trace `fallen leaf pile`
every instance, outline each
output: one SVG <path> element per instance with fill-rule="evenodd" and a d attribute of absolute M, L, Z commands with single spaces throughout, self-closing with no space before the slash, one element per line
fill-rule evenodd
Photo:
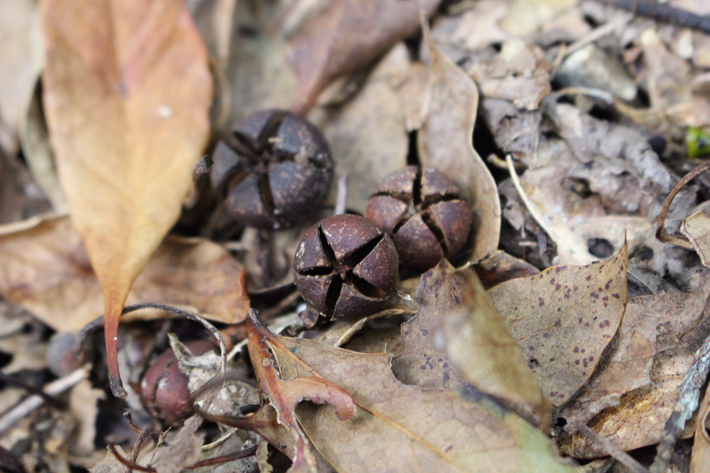
<path fill-rule="evenodd" d="M 710 6 L 695 1 L 438 0 L 275 0 L 267 2 L 224 0 L 0 0 L 0 470 L 18 473 L 35 471 L 152 472 L 509 472 L 704 472 L 710 455 L 708 375 L 710 371 L 710 163 Z M 329 321 L 306 306 L 294 285 L 293 258 L 305 229 L 335 213 L 363 214 L 381 179 L 409 165 L 433 167 L 456 185 L 470 206 L 473 224 L 463 251 L 425 271 L 400 265 L 396 289 L 375 314 Z M 258 161 L 275 149 L 290 150 L 270 159 L 319 166 L 319 157 L 291 148 L 279 114 L 247 141 L 234 126 L 253 113 L 275 108 L 306 117 L 328 140 L 336 177 L 328 198 L 292 228 L 260 231 L 239 220 L 239 201 L 225 203 L 225 194 L 251 172 L 265 212 L 273 210 L 273 177 L 257 177 L 273 163 Z M 381 235 L 320 271 L 342 272 L 367 299 L 377 289 L 347 266 L 359 251 L 386 238 Z M 407 197 L 411 215 L 430 205 L 419 171 Z M 227 169 L 214 150 L 225 142 L 247 157 Z M 446 251 L 447 236 L 429 214 L 421 219 Z M 327 259 L 333 245 L 321 230 L 317 243 Z M 340 296 L 333 285 L 319 289 L 328 301 Z M 437 202 L 454 199 L 450 190 L 434 196 Z"/>

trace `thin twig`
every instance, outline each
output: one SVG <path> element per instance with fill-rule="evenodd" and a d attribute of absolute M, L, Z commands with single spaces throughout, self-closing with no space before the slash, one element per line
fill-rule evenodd
<path fill-rule="evenodd" d="M 549 228 L 546 224 L 536 205 L 532 203 L 522 187 L 520 180 L 513 163 L 511 155 L 507 155 L 506 160 L 511 179 L 522 201 L 534 219 L 547 234 L 548 235 L 552 235 L 552 234 Z"/>
<path fill-rule="evenodd" d="M 338 178 L 337 183 L 337 196 L 336 203 L 334 211 L 334 215 L 340 215 L 345 213 L 347 208 L 348 187 L 347 185 L 348 175 L 344 174 Z"/>
<path fill-rule="evenodd" d="M 579 422 L 572 422 L 571 428 L 578 431 L 591 439 L 603 447 L 606 452 L 616 460 L 627 468 L 633 473 L 649 473 L 648 469 L 647 469 L 627 453 L 606 438 L 596 433 L 583 423 Z"/>
<path fill-rule="evenodd" d="M 708 337 L 701 348 L 696 352 L 693 364 L 687 373 L 678 391 L 678 399 L 670 416 L 666 423 L 657 448 L 657 453 L 651 468 L 651 473 L 662 473 L 667 470 L 675 445 L 682 433 L 687 422 L 692 416 L 698 406 L 702 387 L 705 383 L 710 369 L 710 337 Z"/>
<path fill-rule="evenodd" d="M 192 465 L 184 467 L 181 471 L 184 471 L 222 464 L 253 456 L 256 452 L 257 446 L 253 446 L 228 455 L 220 456 L 199 461 Z M 112 453 L 119 462 L 128 468 L 148 473 L 154 473 L 158 471 L 154 468 L 149 466 L 143 466 L 124 457 L 117 449 L 114 443 L 112 443 L 108 445 Z"/>
<path fill-rule="evenodd" d="M 4 432 L 18 421 L 26 416 L 45 402 L 43 398 L 37 395 L 32 395 L 18 404 L 4 415 L 0 419 L 0 434 Z M 51 396 L 64 392 L 82 381 L 88 378 L 89 371 L 90 367 L 88 365 L 78 369 L 66 376 L 48 384 L 44 390 L 44 393 Z"/>
<path fill-rule="evenodd" d="M 35 387 L 1 371 L 0 372 L 0 380 L 11 386 L 25 390 L 30 394 L 36 395 L 42 397 L 48 404 L 61 409 L 64 405 L 56 398 L 47 394 L 40 388 Z"/>
<path fill-rule="evenodd" d="M 706 16 L 698 15 L 687 10 L 677 8 L 655 0 L 595 0 L 596 2 L 608 5 L 659 21 L 693 29 L 710 34 L 710 16 Z"/>

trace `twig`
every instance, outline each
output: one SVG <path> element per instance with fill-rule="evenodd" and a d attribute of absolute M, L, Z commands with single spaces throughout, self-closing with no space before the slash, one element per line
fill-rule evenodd
<path fill-rule="evenodd" d="M 710 16 L 703 16 L 653 0 L 594 0 L 600 3 L 608 5 L 659 21 L 693 29 L 710 34 Z"/>
<path fill-rule="evenodd" d="M 650 473 L 647 469 L 627 453 L 606 438 L 596 433 L 583 423 L 574 421 L 571 425 L 571 428 L 578 431 L 591 439 L 603 447 L 606 452 L 616 460 L 627 468 L 633 473 Z"/>
<path fill-rule="evenodd" d="M 669 194 L 664 203 L 661 211 L 657 219 L 656 232 L 656 238 L 664 243 L 671 243 L 689 249 L 694 249 L 693 245 L 688 241 L 682 238 L 669 234 L 664 225 L 669 208 L 675 197 L 691 180 L 710 169 L 710 160 L 687 173 L 674 187 Z"/>
<path fill-rule="evenodd" d="M 588 34 L 567 46 L 563 46 L 553 63 L 552 70 L 554 74 L 560 66 L 564 59 L 574 52 L 594 42 L 610 33 L 615 29 L 628 23 L 629 19 L 625 19 L 622 21 L 611 21 L 594 29 Z"/>
<path fill-rule="evenodd" d="M 24 382 L 14 377 L 0 371 L 0 381 L 3 381 L 9 385 L 15 387 L 25 390 L 30 394 L 41 396 L 48 404 L 61 409 L 63 406 L 62 402 L 42 391 L 42 389 Z"/>
<path fill-rule="evenodd" d="M 522 201 L 534 219 L 547 234 L 548 235 L 552 235 L 552 234 L 549 228 L 546 224 L 536 205 L 532 203 L 523 189 L 518 175 L 515 169 L 514 164 L 510 155 L 506 155 L 506 160 L 511 179 Z"/>
<path fill-rule="evenodd" d="M 253 446 L 231 454 L 207 459 L 196 462 L 195 464 L 184 467 L 181 471 L 184 471 L 222 464 L 253 456 L 256 452 L 257 446 Z M 122 456 L 116 447 L 112 442 L 109 446 L 112 453 L 119 462 L 128 468 L 148 473 L 155 473 L 158 471 L 154 468 L 149 466 L 143 466 Z"/>
<path fill-rule="evenodd" d="M 664 473 L 667 469 L 676 443 L 683 431 L 687 422 L 692 416 L 699 405 L 700 393 L 710 371 L 710 337 L 708 337 L 701 348 L 696 352 L 693 365 L 687 373 L 678 391 L 678 399 L 669 418 L 666 423 L 657 448 L 657 453 L 651 468 L 651 473 Z"/>
<path fill-rule="evenodd" d="M 26 416 L 45 402 L 41 396 L 36 395 L 32 395 L 17 405 L 0 418 L 0 433 L 4 432 L 18 421 Z M 65 391 L 82 381 L 88 378 L 89 370 L 89 366 L 84 366 L 64 377 L 49 383 L 44 390 L 44 393 L 51 396 L 56 395 Z"/>
<path fill-rule="evenodd" d="M 334 215 L 340 215 L 345 213 L 347 207 L 348 187 L 347 185 L 348 175 L 344 174 L 338 178 L 337 183 L 337 198 L 335 207 L 334 211 Z"/>

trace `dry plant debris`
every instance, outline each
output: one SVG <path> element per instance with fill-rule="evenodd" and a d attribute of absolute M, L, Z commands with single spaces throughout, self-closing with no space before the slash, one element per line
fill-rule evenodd
<path fill-rule="evenodd" d="M 710 449 L 710 397 L 706 388 L 710 361 L 710 144 L 710 6 L 695 0 L 589 0 L 365 0 L 94 0 L 0 0 L 0 469 L 13 472 L 330 472 L 706 472 Z M 377 237 L 354 242 L 342 253 L 319 231 L 309 240 L 321 258 L 338 264 L 308 266 L 325 308 L 336 305 L 344 277 L 360 295 L 377 297 L 377 308 L 353 308 L 332 321 L 320 306 L 306 304 L 294 280 L 294 258 L 306 229 L 339 213 L 363 216 L 380 180 L 407 167 L 416 176 L 429 166 L 456 183 L 460 191 L 437 191 L 435 202 L 467 202 L 471 233 L 461 252 L 424 269 L 402 263 L 382 291 Z M 266 173 L 269 162 L 314 162 L 298 129 L 278 130 L 282 120 L 258 121 L 272 109 L 301 115 L 322 132 L 333 159 L 317 191 L 325 200 L 287 217 L 292 227 L 249 224 L 222 191 Z M 167 405 L 182 406 L 179 417 L 150 407 L 149 366 L 169 358 L 176 389 L 164 384 Z M 419 178 L 386 194 L 398 202 L 412 202 L 388 231 L 396 235 L 428 192 Z M 256 179 L 262 205 L 280 222 L 271 179 Z M 447 231 L 423 218 L 429 244 L 447 243 Z M 213 159 L 219 142 L 245 157 L 242 163 Z M 365 260 L 373 278 L 352 277 L 348 270 Z M 229 131 L 248 116 L 240 132 L 248 141 Z"/>

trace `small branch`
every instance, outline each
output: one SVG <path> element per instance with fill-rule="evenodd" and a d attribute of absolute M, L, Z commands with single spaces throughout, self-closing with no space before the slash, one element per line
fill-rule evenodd
<path fill-rule="evenodd" d="M 605 4 L 617 8 L 629 11 L 638 15 L 650 18 L 659 21 L 693 29 L 710 35 L 710 16 L 702 16 L 683 9 L 677 8 L 655 0 L 594 0 L 600 3 Z"/>
<path fill-rule="evenodd" d="M 41 396 L 36 395 L 32 395 L 18 404 L 4 415 L 0 419 L 0 434 L 4 432 L 18 421 L 26 416 L 45 402 Z M 66 391 L 80 382 L 88 378 L 89 370 L 89 366 L 84 366 L 64 377 L 49 383 L 43 391 L 47 395 L 52 396 Z"/>
<path fill-rule="evenodd" d="M 253 446 L 243 450 L 227 455 L 212 458 L 199 461 L 192 465 L 185 467 L 182 471 L 190 470 L 227 463 L 252 456 L 256 453 L 257 446 Z M 154 468 L 149 466 L 143 466 L 122 456 L 116 447 L 112 442 L 109 447 L 112 453 L 119 462 L 130 469 L 148 473 L 155 473 L 158 471 Z"/>
<path fill-rule="evenodd" d="M 647 469 L 632 457 L 609 440 L 593 431 L 586 425 L 580 422 L 573 422 L 570 428 L 574 429 L 588 437 L 598 444 L 603 447 L 606 452 L 612 457 L 627 468 L 633 473 L 650 473 Z"/>
<path fill-rule="evenodd" d="M 334 211 L 334 215 L 340 215 L 345 213 L 347 208 L 348 187 L 347 185 L 348 175 L 344 174 L 338 178 L 337 183 L 337 196 L 336 203 Z"/>
<path fill-rule="evenodd" d="M 678 391 L 678 399 L 669 418 L 666 423 L 658 445 L 655 459 L 651 469 L 651 473 L 664 473 L 667 469 L 676 443 L 683 431 L 687 422 L 698 407 L 701 391 L 710 371 L 710 337 L 708 337 L 701 348 L 696 353 L 693 364 L 687 373 Z"/>

